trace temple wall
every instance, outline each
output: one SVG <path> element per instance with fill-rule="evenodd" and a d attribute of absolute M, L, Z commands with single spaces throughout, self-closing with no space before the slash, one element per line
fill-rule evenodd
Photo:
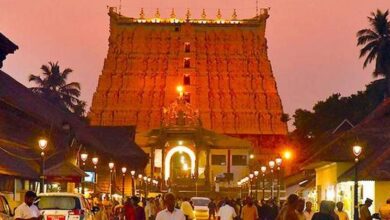
<path fill-rule="evenodd" d="M 162 106 L 168 106 L 177 96 L 176 85 L 183 85 L 184 75 L 188 75 L 190 79 L 190 85 L 185 85 L 185 92 L 190 92 L 190 104 L 198 109 L 203 126 L 216 132 L 228 134 L 263 135 L 285 135 L 287 131 L 286 123 L 280 120 L 283 112 L 282 105 L 267 54 L 267 43 L 265 37 L 265 27 L 266 19 L 259 20 L 257 24 L 216 25 L 184 23 L 176 24 L 161 24 L 126 22 L 118 22 L 116 14 L 111 14 L 109 49 L 88 116 L 92 125 L 137 125 L 137 132 L 143 132 L 153 128 L 159 127 L 162 115 Z M 185 51 L 185 43 L 190 43 L 190 51 Z M 185 59 L 190 59 L 190 65 L 185 68 Z"/>

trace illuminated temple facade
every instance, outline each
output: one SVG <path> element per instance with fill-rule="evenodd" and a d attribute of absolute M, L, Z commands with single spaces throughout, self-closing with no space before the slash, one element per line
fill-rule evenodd
<path fill-rule="evenodd" d="M 178 18 L 173 10 L 169 18 L 161 18 L 158 9 L 153 18 L 147 18 L 142 9 L 139 18 L 132 18 L 121 15 L 111 8 L 109 13 L 110 23 L 109 49 L 88 116 L 92 125 L 111 126 L 136 125 L 137 134 L 136 141 L 152 158 L 146 170 L 168 181 L 173 169 L 169 170 L 166 166 L 175 166 L 170 161 L 174 147 L 180 154 L 188 149 L 193 153 L 187 153 L 184 159 L 178 154 L 178 160 L 188 160 L 188 169 L 193 175 L 205 178 L 206 182 L 222 173 L 233 173 L 233 179 L 237 180 L 248 174 L 249 154 L 254 153 L 260 161 L 272 154 L 279 145 L 284 142 L 287 131 L 287 124 L 282 120 L 283 110 L 267 52 L 267 42 L 265 36 L 266 21 L 268 17 L 268 11 L 264 8 L 255 18 L 239 20 L 235 10 L 229 19 L 223 18 L 219 9 L 215 19 L 208 19 L 204 9 L 199 19 L 192 19 L 188 10 L 184 18 Z M 178 95 L 177 84 L 182 86 Z M 184 175 L 177 172 L 177 176 Z"/>

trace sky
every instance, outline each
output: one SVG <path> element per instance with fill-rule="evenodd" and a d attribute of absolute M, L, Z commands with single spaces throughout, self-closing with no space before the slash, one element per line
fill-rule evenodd
<path fill-rule="evenodd" d="M 359 49 L 356 45 L 356 32 L 368 26 L 367 19 L 368 14 L 377 9 L 385 10 L 390 8 L 390 0 L 258 0 L 259 8 L 270 7 L 270 16 L 267 22 L 266 36 L 268 40 L 269 55 L 285 112 L 292 116 L 297 108 L 311 109 L 316 102 L 324 99 L 334 93 L 341 93 L 344 97 L 363 89 L 372 79 L 372 66 L 362 69 L 363 60 L 359 58 Z M 58 61 L 61 67 L 69 67 L 74 69 L 69 81 L 81 82 L 82 89 L 82 99 L 90 103 L 98 81 L 108 49 L 109 21 L 107 6 L 119 6 L 119 0 L 0 0 L 0 31 L 20 47 L 14 54 L 8 55 L 2 69 L 27 87 L 34 86 L 28 82 L 29 74 L 40 74 L 40 66 L 51 61 Z M 178 17 L 184 17 L 187 8 L 191 9 L 192 17 L 200 17 L 203 7 L 209 17 L 215 17 L 217 10 L 221 9 L 223 17 L 230 18 L 235 8 L 239 18 L 249 18 L 256 14 L 256 0 L 147 0 L 122 0 L 122 14 L 131 17 L 138 17 L 140 8 L 144 8 L 146 16 L 153 16 L 157 7 L 163 16 L 168 17 L 173 7 Z"/>

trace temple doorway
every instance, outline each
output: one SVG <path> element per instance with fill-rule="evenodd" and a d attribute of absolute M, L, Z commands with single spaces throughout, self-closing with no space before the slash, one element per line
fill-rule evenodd
<path fill-rule="evenodd" d="M 189 148 L 185 146 L 176 146 L 168 151 L 167 155 L 164 162 L 165 164 L 165 180 L 169 180 L 167 179 L 173 180 L 190 178 L 195 172 L 195 159 L 196 161 L 195 153 Z"/>

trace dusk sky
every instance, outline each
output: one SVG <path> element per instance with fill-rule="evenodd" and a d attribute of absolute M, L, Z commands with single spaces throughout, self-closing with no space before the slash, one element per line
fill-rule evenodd
<path fill-rule="evenodd" d="M 356 32 L 360 29 L 367 27 L 367 17 L 371 11 L 378 9 L 386 10 L 390 8 L 390 0 L 259 0 L 260 7 L 271 7 L 266 33 L 269 49 L 269 55 L 278 86 L 285 112 L 292 115 L 297 108 L 311 109 L 315 102 L 337 92 L 347 96 L 361 89 L 372 80 L 372 66 L 362 70 L 363 60 L 358 60 L 359 50 L 356 46 Z M 82 86 L 82 98 L 90 104 L 108 49 L 109 21 L 107 5 L 114 6 L 120 4 L 118 0 L 0 0 L 0 31 L 19 46 L 19 50 L 8 56 L 4 64 L 3 70 L 28 87 L 33 85 L 27 81 L 29 74 L 36 74 L 40 72 L 40 66 L 50 61 L 58 61 L 61 67 L 71 67 L 74 71 L 70 80 L 80 82 Z M 200 17 L 201 11 L 205 7 L 208 17 L 215 17 L 218 8 L 221 9 L 223 17 L 230 18 L 235 7 L 240 18 L 248 18 L 255 15 L 255 0 L 199 0 L 195 1 L 163 0 L 122 0 L 122 14 L 138 18 L 140 8 L 143 7 L 147 16 L 153 16 L 156 8 L 160 8 L 161 15 L 168 18 L 171 8 L 175 8 L 177 16 L 184 17 L 186 8 L 191 8 L 192 17 Z"/>

